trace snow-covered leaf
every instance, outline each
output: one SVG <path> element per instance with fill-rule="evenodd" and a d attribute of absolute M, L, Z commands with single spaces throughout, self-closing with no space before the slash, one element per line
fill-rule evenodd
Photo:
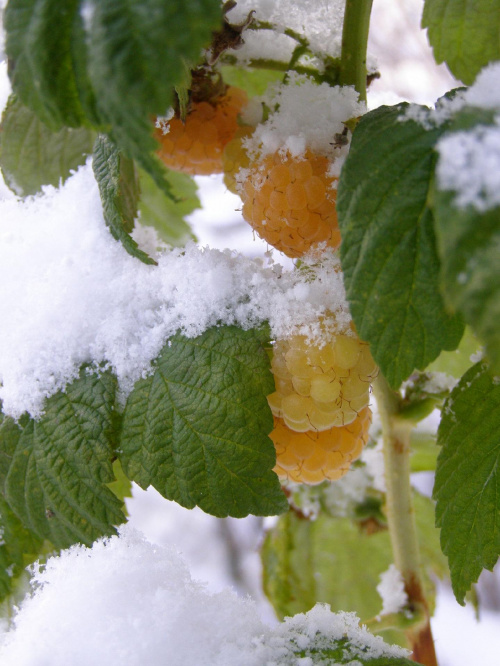
<path fill-rule="evenodd" d="M 500 59 L 500 0 L 475 0 L 471 3 L 464 0 L 425 0 L 421 27 L 428 28 L 428 37 L 437 63 L 445 62 L 455 77 L 470 85 L 480 70 L 491 61 Z"/>
<path fill-rule="evenodd" d="M 91 154 L 96 134 L 92 130 L 83 127 L 75 129 L 64 127 L 57 131 L 52 131 L 29 109 L 20 102 L 15 96 L 11 96 L 3 114 L 0 135 L 0 165 L 5 181 L 16 194 L 25 196 L 37 193 L 43 185 L 52 185 L 56 187 L 70 176 L 72 172 L 85 162 L 87 156 Z"/>
<path fill-rule="evenodd" d="M 122 154 L 116 145 L 112 143 L 106 135 L 100 135 L 97 139 L 94 147 L 93 164 L 94 174 L 98 183 L 103 207 L 104 218 L 114 238 L 120 241 L 129 254 L 136 257 L 148 265 L 157 263 L 140 249 L 129 233 L 133 229 L 135 216 L 137 212 L 138 194 L 138 185 L 137 176 L 133 162 Z"/>
<path fill-rule="evenodd" d="M 444 350 L 456 349 L 464 328 L 459 318 L 447 314 L 439 289 L 439 261 L 436 248 L 433 217 L 427 201 L 435 160 L 433 149 L 445 127 L 428 130 L 414 120 L 402 119 L 408 105 L 402 104 L 394 107 L 381 107 L 363 117 L 354 132 L 351 149 L 341 173 L 337 206 L 342 237 L 341 254 L 348 299 L 359 336 L 371 343 L 371 352 L 390 384 L 395 388 L 417 368 L 422 370 Z"/>
<path fill-rule="evenodd" d="M 500 450 L 500 383 L 492 377 L 483 363 L 478 363 L 468 370 L 451 394 L 445 405 L 438 433 L 438 442 L 442 445 L 437 467 L 434 494 L 436 501 L 436 520 L 441 529 L 441 540 L 443 552 L 448 556 L 454 593 L 459 603 L 464 604 L 465 593 L 477 579 L 483 568 L 492 569 L 500 554 L 500 476 L 499 472 Z"/>
<path fill-rule="evenodd" d="M 121 459 L 128 476 L 144 488 L 152 485 L 167 498 L 176 501 L 187 508 L 199 507 L 211 515 L 242 517 L 249 514 L 272 515 L 283 512 L 288 506 L 277 477 L 272 470 L 275 463 L 274 445 L 267 435 L 272 430 L 272 416 L 265 397 L 273 391 L 273 382 L 265 349 L 266 333 L 258 330 L 245 331 L 231 326 L 213 328 L 193 340 L 178 334 L 167 343 L 158 357 L 153 375 L 137 383 L 126 404 L 121 443 Z"/>
<path fill-rule="evenodd" d="M 432 198 L 438 248 L 442 264 L 441 281 L 445 298 L 451 308 L 462 314 L 466 322 L 485 345 L 486 352 L 493 364 L 493 370 L 500 373 L 500 205 L 498 172 L 500 164 L 500 131 L 494 120 L 494 112 L 490 110 L 465 108 L 457 115 L 448 132 L 438 144 L 440 154 Z"/>
<path fill-rule="evenodd" d="M 83 368 L 79 378 L 47 400 L 43 416 L 37 421 L 22 416 L 18 426 L 11 418 L 5 418 L 1 425 L 0 436 L 1 458 L 1 490 L 9 506 L 26 527 L 41 539 L 49 539 L 57 548 L 67 547 L 76 542 L 90 544 L 101 535 L 114 533 L 114 526 L 124 521 L 120 500 L 104 485 L 113 481 L 112 463 L 116 438 L 115 394 L 117 381 L 110 373 L 88 374 Z"/>

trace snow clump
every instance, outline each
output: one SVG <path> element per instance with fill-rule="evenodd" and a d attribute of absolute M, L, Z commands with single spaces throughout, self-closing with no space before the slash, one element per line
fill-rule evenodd
<path fill-rule="evenodd" d="M 382 610 L 378 617 L 385 615 L 400 612 L 408 602 L 408 597 L 404 586 L 404 582 L 401 573 L 394 564 L 391 564 L 388 569 L 380 575 L 380 582 L 376 588 L 382 600 Z"/>
<path fill-rule="evenodd" d="M 231 590 L 210 595 L 201 583 L 193 581 L 180 555 L 176 551 L 148 543 L 136 530 L 124 526 L 118 536 L 98 541 L 90 548 L 75 546 L 50 559 L 44 568 L 35 566 L 31 595 L 23 603 L 14 619 L 12 628 L 0 637 L 0 663 L 21 666 L 87 666 L 91 663 L 97 666 L 181 666 L 200 664 L 207 666 L 295 666 L 314 663 L 309 655 L 313 649 L 335 647 L 335 642 L 347 638 L 348 643 L 342 646 L 345 656 L 352 660 L 386 657 L 406 657 L 408 652 L 396 646 L 390 646 L 361 627 L 355 613 L 332 613 L 327 605 L 318 605 L 306 614 L 300 614 L 273 628 L 263 625 L 252 600 L 238 598 Z"/>

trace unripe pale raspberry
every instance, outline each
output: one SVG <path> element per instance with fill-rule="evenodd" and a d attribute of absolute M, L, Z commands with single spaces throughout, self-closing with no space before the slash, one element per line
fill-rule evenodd
<path fill-rule="evenodd" d="M 274 470 L 281 479 L 313 485 L 320 483 L 326 480 L 333 481 L 342 477 L 348 470 L 352 462 L 359 457 L 368 440 L 368 433 L 371 421 L 371 410 L 366 406 L 353 422 L 345 426 L 331 428 L 320 432 L 310 431 L 300 433 L 289 429 L 282 419 L 275 417 L 273 430 L 270 435 L 275 445 L 277 460 Z"/>
<path fill-rule="evenodd" d="M 248 221 L 258 234 L 270 244 L 290 257 L 299 257 L 306 253 L 313 245 L 324 241 L 330 247 L 337 248 L 340 244 L 340 233 L 338 227 L 335 201 L 336 197 L 335 183 L 337 179 L 328 174 L 331 164 L 326 157 L 307 151 L 303 157 L 293 157 L 287 152 L 285 156 L 279 152 L 266 156 L 251 167 L 248 176 L 240 188 L 240 193 L 243 203 L 242 216 Z"/>
<path fill-rule="evenodd" d="M 275 392 L 268 396 L 268 402 L 275 417 L 282 419 L 285 425 L 295 432 L 324 431 L 336 427 L 345 426 L 354 421 L 362 410 L 368 406 L 370 384 L 377 375 L 378 369 L 371 356 L 368 344 L 360 340 L 354 332 L 329 337 L 322 346 L 310 344 L 304 336 L 297 335 L 285 340 L 280 340 L 275 344 L 271 366 L 275 381 Z"/>
<path fill-rule="evenodd" d="M 234 136 L 238 128 L 238 115 L 247 102 L 247 95 L 243 90 L 233 87 L 228 87 L 224 95 L 218 96 L 214 102 L 202 101 L 193 103 L 184 123 L 177 116 L 162 124 L 160 129 L 156 133 L 156 137 L 161 145 L 158 154 L 163 163 L 169 168 L 194 175 L 206 175 L 223 172 L 222 156 L 224 147 Z"/>

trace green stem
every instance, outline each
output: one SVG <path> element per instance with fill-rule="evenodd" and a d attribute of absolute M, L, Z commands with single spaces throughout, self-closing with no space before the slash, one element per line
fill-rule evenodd
<path fill-rule="evenodd" d="M 358 92 L 361 101 L 366 101 L 367 70 L 366 65 L 366 58 L 371 9 L 373 0 L 346 0 L 343 27 L 340 72 L 340 85 L 353 85 Z"/>
<path fill-rule="evenodd" d="M 407 632 L 412 645 L 415 659 L 426 666 L 437 666 L 437 662 L 430 627 L 428 605 L 425 597 L 420 562 L 419 546 L 414 513 L 410 480 L 410 436 L 413 423 L 401 417 L 402 401 L 401 395 L 391 389 L 384 377 L 380 373 L 373 386 L 382 424 L 383 437 L 386 492 L 386 507 L 388 524 L 395 564 L 402 576 L 408 598 L 408 610 L 422 614 L 423 622 Z"/>

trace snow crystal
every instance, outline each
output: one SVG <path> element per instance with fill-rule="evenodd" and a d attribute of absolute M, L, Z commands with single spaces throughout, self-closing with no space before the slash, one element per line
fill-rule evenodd
<path fill-rule="evenodd" d="M 20 202 L 16 198 L 0 201 L 0 392 L 4 412 L 17 418 L 26 410 L 35 417 L 41 414 L 44 399 L 62 388 L 75 377 L 82 363 L 105 363 L 113 368 L 125 393 L 131 389 L 134 382 L 150 370 L 150 364 L 170 336 L 179 330 L 191 338 L 218 324 L 235 324 L 247 329 L 269 320 L 273 336 L 285 337 L 295 332 L 314 338 L 322 333 L 317 318 L 328 311 L 335 317 L 328 326 L 344 331 L 348 329 L 350 322 L 338 259 L 332 252 L 306 258 L 300 270 L 285 271 L 271 259 L 249 259 L 230 251 L 201 249 L 194 245 L 157 255 L 158 266 L 145 265 L 125 252 L 122 246 L 112 238 L 104 224 L 98 189 L 88 162 L 59 189 L 46 187 L 41 195 Z"/>
<path fill-rule="evenodd" d="M 308 39 L 312 52 L 340 57 L 343 17 L 345 4 L 343 0 L 304 0 L 298 3 L 293 0 L 238 0 L 236 7 L 228 13 L 228 19 L 233 23 L 240 23 L 244 21 L 251 10 L 255 11 L 254 18 L 259 21 L 271 23 L 279 33 L 288 28 L 304 36 Z M 251 50 L 249 45 L 243 53 L 243 58 L 262 57 L 260 50 Z M 250 31 L 245 31 L 244 36 L 245 41 L 251 42 Z M 284 54 L 278 59 L 288 61 L 289 57 Z M 239 56 L 240 49 L 234 54 Z"/>
<path fill-rule="evenodd" d="M 357 657 L 407 656 L 408 651 L 387 644 L 367 632 L 354 613 L 332 613 L 327 605 L 318 605 L 306 614 L 300 614 L 271 629 L 263 624 L 252 601 L 239 598 L 229 590 L 210 595 L 200 583 L 193 581 L 181 557 L 176 551 L 148 543 L 139 533 L 129 527 L 123 527 L 119 536 L 97 541 L 92 548 L 75 546 L 48 560 L 44 569 L 35 565 L 31 594 L 22 604 L 9 630 L 0 638 L 0 662 L 20 666 L 86 666 L 90 663 L 100 666 L 181 666 L 199 664 L 210 666 L 271 666 L 307 664 L 308 655 L 301 659 L 293 657 L 298 649 L 306 651 L 314 647 L 329 647 L 333 641 L 347 637 L 351 644 L 345 647 L 351 660 Z"/>
<path fill-rule="evenodd" d="M 305 150 L 309 149 L 318 154 L 324 155 L 333 161 L 347 153 L 348 146 L 338 147 L 335 141 L 335 134 L 341 134 L 344 129 L 344 122 L 361 115 L 366 111 L 366 106 L 358 101 L 358 94 L 353 87 L 330 86 L 325 83 L 318 85 L 306 77 L 292 73 L 286 84 L 272 84 L 268 90 L 258 101 L 265 104 L 268 108 L 273 110 L 266 122 L 259 124 L 251 137 L 244 141 L 249 152 L 263 156 L 281 149 L 296 157 L 304 154 Z"/>
<path fill-rule="evenodd" d="M 401 573 L 394 564 L 391 564 L 388 570 L 384 572 L 380 575 L 380 582 L 376 588 L 382 600 L 382 610 L 379 616 L 400 612 L 408 602 L 408 597 L 404 588 L 404 582 Z"/>

